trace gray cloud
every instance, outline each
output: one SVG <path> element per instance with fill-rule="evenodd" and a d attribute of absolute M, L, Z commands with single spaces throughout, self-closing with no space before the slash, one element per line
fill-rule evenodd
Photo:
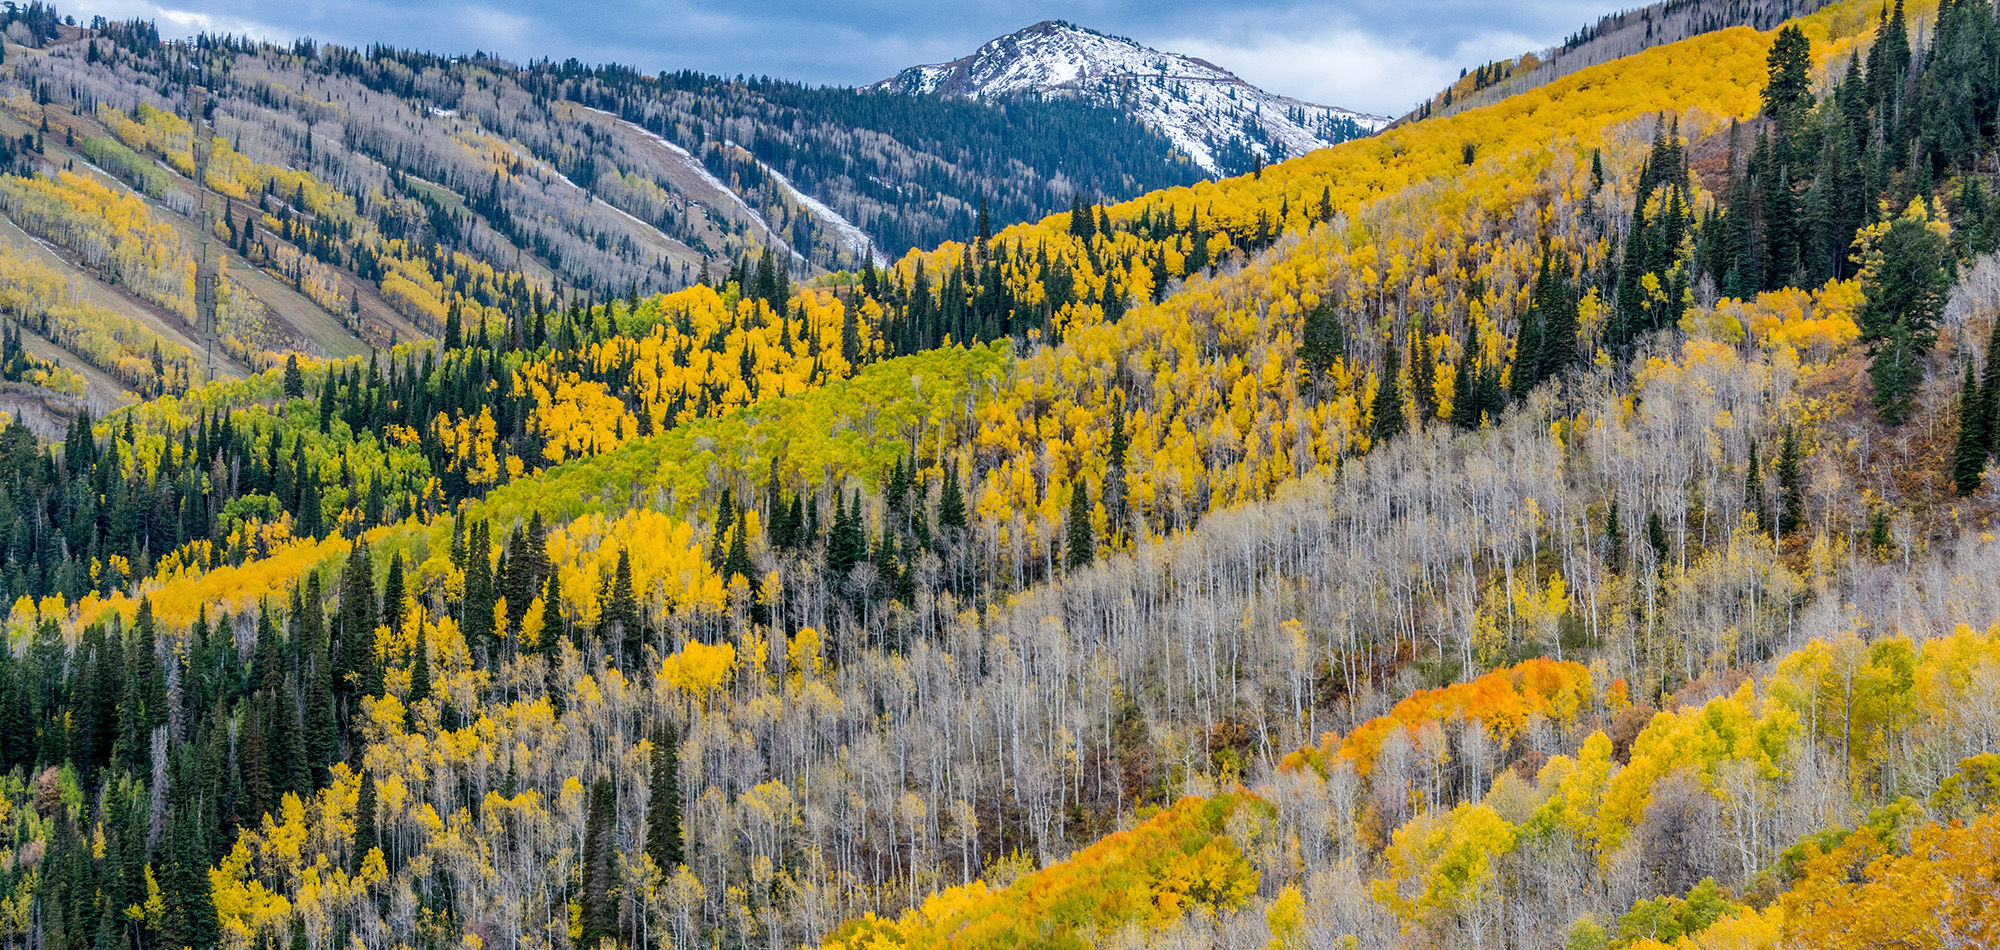
<path fill-rule="evenodd" d="M 905 66 L 956 58 L 988 39 L 1042 19 L 1064 19 L 1164 49 L 1202 56 L 1278 93 L 1369 111 L 1398 114 L 1470 65 L 1553 43 L 1605 10 L 1600 4 L 1571 0 L 1534 4 L 1495 4 L 1470 0 L 1411 0 L 1394 4 L 1319 3 L 1267 0 L 1225 6 L 1188 0 L 1027 0 L 999 3 L 964 0 L 578 0 L 562 4 L 516 0 L 445 2 L 369 0 L 91 0 L 73 9 L 78 16 L 153 17 L 171 36 L 218 30 L 284 42 L 302 36 L 359 47 L 374 42 L 446 52 L 485 50 L 518 60 L 546 57 L 619 62 L 649 71 L 689 69 L 726 75 L 759 74 L 820 83 L 857 84 L 885 77 Z"/>

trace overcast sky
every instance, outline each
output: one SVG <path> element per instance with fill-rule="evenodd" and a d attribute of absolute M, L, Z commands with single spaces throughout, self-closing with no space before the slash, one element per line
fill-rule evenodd
<path fill-rule="evenodd" d="M 650 72 L 688 68 L 721 75 L 760 74 L 815 83 L 858 84 L 886 77 L 906 66 L 956 59 L 991 38 L 1044 19 L 1064 19 L 1170 51 L 1199 55 L 1277 93 L 1378 113 L 1399 114 L 1458 74 L 1461 67 L 1550 45 L 1620 3 L 1555 0 L 1531 4 L 1438 0 L 1315 3 L 1261 0 L 1229 4 L 1183 0 L 1090 0 L 994 2 L 947 0 L 480 0 L 474 3 L 396 0 L 88 0 L 58 7 L 85 21 L 92 15 L 153 18 L 169 37 L 216 30 L 283 42 L 302 36 L 353 46 L 376 42 L 446 53 L 486 50 L 517 61 L 546 57 L 618 62 Z"/>

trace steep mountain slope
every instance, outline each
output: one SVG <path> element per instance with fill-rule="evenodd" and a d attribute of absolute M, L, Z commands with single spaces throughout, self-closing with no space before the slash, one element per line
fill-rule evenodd
<path fill-rule="evenodd" d="M 1567 37 L 1561 45 L 1464 70 L 1459 80 L 1395 122 L 1399 124 L 1428 117 L 1448 115 L 1496 102 L 1591 66 L 1705 33 L 1737 26 L 1769 31 L 1789 20 L 1825 7 L 1827 0 L 1660 0 L 1649 5 L 1611 14 Z"/>
<path fill-rule="evenodd" d="M 4 164 L 15 182 L 74 173 L 77 182 L 13 199 L 1 209 L 48 253 L 25 253 L 14 286 L 59 273 L 72 290 L 29 307 L 24 339 L 58 375 L 18 407 L 53 398 L 99 409 L 200 381 L 218 349 L 217 375 L 228 379 L 292 353 L 336 358 L 444 332 L 451 311 L 524 314 L 562 296 L 606 297 L 687 287 L 767 251 L 800 277 L 858 265 L 974 231 L 982 217 L 1001 226 L 1068 206 L 1077 190 L 1119 196 L 1195 180 L 1166 139 L 1115 111 L 1075 101 L 986 105 L 680 74 L 649 78 L 621 68 L 444 57 L 377 47 L 362 51 L 302 42 L 286 47 L 210 36 L 191 47 L 164 42 L 150 22 L 65 24 L 48 5 L 28 4 L 0 14 L 10 45 L 0 76 Z M 176 273 L 210 253 L 222 285 L 220 319 L 204 316 Z M 139 254 L 117 261 L 85 221 L 94 209 L 116 208 L 134 223 L 120 237 Z M 208 69 L 193 83 L 174 57 L 191 48 Z"/>
<path fill-rule="evenodd" d="M 74 427 L 59 445 L 0 428 L 0 575 L 11 598 L 0 665 L 3 936 L 66 946 L 453 945 L 1399 947 L 1901 946 L 1990 921 L 2000 745 L 2000 567 L 1990 463 L 2000 445 L 2000 202 L 1988 201 L 2000 28 L 1978 1 L 1877 26 L 1864 0 L 1850 0 L 1777 35 L 1729 28 L 1597 66 L 1504 101 L 1226 179 L 1054 215 L 852 273 L 798 282 L 772 259 L 734 264 L 721 286 L 514 314 L 478 312 L 444 339 L 201 386 Z"/>
<path fill-rule="evenodd" d="M 912 94 L 975 99 L 1068 96 L 1123 110 L 1168 137 L 1195 165 L 1212 175 L 1240 174 L 1259 161 L 1271 163 L 1371 133 L 1387 124 L 1388 119 L 1275 95 L 1252 86 L 1226 70 L 1202 60 L 1154 50 L 1126 38 L 1115 37 L 1059 21 L 1045 21 L 988 42 L 968 56 L 949 63 L 912 67 L 872 87 Z"/>

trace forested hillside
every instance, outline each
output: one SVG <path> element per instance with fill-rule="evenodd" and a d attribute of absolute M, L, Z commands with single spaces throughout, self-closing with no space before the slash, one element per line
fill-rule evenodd
<path fill-rule="evenodd" d="M 1652 4 L 1619 10 L 1567 36 L 1562 43 L 1546 49 L 1462 69 L 1458 80 L 1399 119 L 1399 123 L 1452 114 L 1492 103 L 1539 86 L 1581 69 L 1704 33 L 1745 25 L 1758 30 L 1774 30 L 1792 18 L 1806 15 L 1826 5 L 1826 0 L 1657 0 Z"/>
<path fill-rule="evenodd" d="M 950 102 L 692 73 L 646 76 L 624 67 L 441 56 L 376 46 L 362 51 L 304 41 L 283 47 L 220 36 L 165 43 L 152 23 L 95 21 L 81 28 L 38 1 L 0 14 L 8 45 L 0 59 L 0 210 L 7 269 L 0 279 L 26 354 L 38 362 L 8 376 L 36 387 L 35 404 L 59 393 L 95 410 L 269 368 L 291 351 L 337 359 L 441 334 L 452 310 L 520 320 L 572 300 L 602 300 L 719 283 L 727 269 L 770 253 L 780 269 L 803 279 L 1059 210 L 1081 195 L 1122 197 L 1199 179 L 1166 139 L 1118 112 L 1077 102 Z M 55 423 L 33 414 L 41 435 L 56 435 Z M 214 310 L 196 300 L 213 279 Z M 21 414 L 22 393 L 0 403 Z"/>
<path fill-rule="evenodd" d="M 1960 947 L 1991 943 L 2000 881 L 2000 543 L 2000 200 L 1995 199 L 2000 27 L 1987 0 L 1890 7 L 1845 0 L 1775 30 L 1719 29 L 1579 70 L 1514 96 L 1222 180 L 1069 210 L 829 275 L 788 268 L 781 253 L 737 256 L 705 284 L 592 302 L 509 281 L 505 306 L 439 298 L 438 335 L 340 359 L 286 357 L 233 381 L 189 381 L 42 439 L 18 422 L 0 432 L 7 646 L 0 667 L 0 936 L 23 947 L 1083 947 Z M 135 293 L 171 310 L 189 285 L 161 280 L 131 195 L 78 173 L 15 180 L 0 202 L 101 256 Z M 174 168 L 172 113 L 112 111 L 113 138 Z M 44 385 L 63 371 L 10 342 L 4 366 Z M 207 168 L 261 168 L 220 134 Z M 434 120 L 404 106 L 387 130 Z"/>

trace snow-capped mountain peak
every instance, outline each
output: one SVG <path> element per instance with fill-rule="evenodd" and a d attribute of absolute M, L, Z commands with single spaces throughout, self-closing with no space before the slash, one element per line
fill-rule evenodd
<path fill-rule="evenodd" d="M 1372 133 L 1387 125 L 1391 119 L 1280 96 L 1252 86 L 1229 71 L 1200 59 L 1156 50 L 1132 41 L 1060 21 L 1045 21 L 988 42 L 969 56 L 947 63 L 912 67 L 869 88 L 976 99 L 1017 95 L 1074 96 L 1125 111 L 1167 137 L 1190 160 L 1213 176 L 1240 172 L 1255 160 L 1274 161 Z"/>

